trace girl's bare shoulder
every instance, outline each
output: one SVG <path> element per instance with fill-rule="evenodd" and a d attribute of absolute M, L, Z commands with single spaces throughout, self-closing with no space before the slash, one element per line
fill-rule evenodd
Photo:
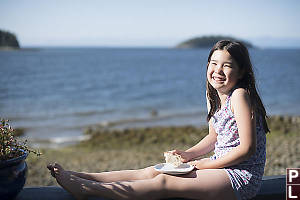
<path fill-rule="evenodd" d="M 238 88 L 234 90 L 232 94 L 232 104 L 234 105 L 242 103 L 245 103 L 250 105 L 250 97 L 247 91 L 243 88 Z"/>
<path fill-rule="evenodd" d="M 242 88 L 237 88 L 233 91 L 232 96 L 232 97 L 247 96 L 249 96 L 248 91 L 247 93 L 246 89 Z"/>

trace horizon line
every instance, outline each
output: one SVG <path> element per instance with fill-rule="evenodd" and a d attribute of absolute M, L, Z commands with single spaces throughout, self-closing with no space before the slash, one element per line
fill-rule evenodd
<path fill-rule="evenodd" d="M 28 49 L 32 48 L 36 49 L 49 48 L 104 48 L 102 49 L 109 48 L 118 48 L 122 49 L 131 48 L 152 48 L 171 49 L 188 49 L 186 50 L 193 49 L 210 49 L 209 47 L 197 48 L 176 48 L 176 46 L 164 45 L 152 45 L 154 46 L 146 45 L 23 45 L 19 47 L 21 48 L 19 49 Z M 283 46 L 285 45 L 279 46 L 259 46 L 255 45 L 255 49 L 298 49 L 300 48 L 300 44 L 299 46 Z"/>

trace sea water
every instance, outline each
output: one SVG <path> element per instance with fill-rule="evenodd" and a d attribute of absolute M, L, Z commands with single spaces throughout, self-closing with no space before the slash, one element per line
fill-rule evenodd
<path fill-rule="evenodd" d="M 12 126 L 24 128 L 26 136 L 29 140 L 40 142 L 44 141 L 58 144 L 83 139 L 83 130 L 88 127 L 96 125 L 106 128 L 120 128 L 179 125 L 189 125 L 200 126 L 206 124 L 206 102 L 205 98 L 206 66 L 209 49 L 185 49 L 159 48 L 43 48 L 38 50 L 26 51 L 0 51 L 0 117 L 10 119 Z M 300 115 L 300 110 L 299 102 L 300 98 L 299 80 L 300 72 L 300 49 L 251 49 L 250 54 L 256 76 L 258 90 L 269 114 Z"/>

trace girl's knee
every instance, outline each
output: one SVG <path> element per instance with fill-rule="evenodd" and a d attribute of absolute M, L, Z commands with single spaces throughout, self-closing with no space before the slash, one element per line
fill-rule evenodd
<path fill-rule="evenodd" d="M 143 172 L 145 176 L 147 179 L 151 179 L 154 178 L 160 174 L 160 173 L 155 170 L 153 166 L 149 166 L 151 167 L 148 167 L 144 169 L 143 168 Z"/>

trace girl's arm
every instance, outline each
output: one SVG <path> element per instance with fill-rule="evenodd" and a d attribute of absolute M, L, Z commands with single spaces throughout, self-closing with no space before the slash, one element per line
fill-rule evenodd
<path fill-rule="evenodd" d="M 217 135 L 212 125 L 211 120 L 209 123 L 209 134 L 200 141 L 199 143 L 187 150 L 185 151 L 192 153 L 193 156 L 190 160 L 197 157 L 204 155 L 214 150 L 215 144 L 217 140 Z"/>
<path fill-rule="evenodd" d="M 209 134 L 206 136 L 198 143 L 192 147 L 185 151 L 177 150 L 173 150 L 172 153 L 181 155 L 182 159 L 183 162 L 187 162 L 201 156 L 206 154 L 212 151 L 217 140 L 217 135 L 212 126 L 210 122 L 209 124 Z"/>
<path fill-rule="evenodd" d="M 193 162 L 192 164 L 196 166 L 196 168 L 200 169 L 217 168 L 221 168 L 241 163 L 241 162 L 250 158 L 250 156 L 254 154 L 256 150 L 256 133 L 255 116 L 252 115 L 249 96 L 244 89 L 236 89 L 233 94 L 231 102 L 238 128 L 240 139 L 240 145 L 236 147 L 224 156 L 218 159 L 214 160 L 209 160 L 207 159 Z"/>
<path fill-rule="evenodd" d="M 215 144 L 217 140 L 217 135 L 212 125 L 211 119 L 209 122 L 209 132 L 207 136 L 202 139 L 199 143 L 189 149 L 185 151 L 175 150 L 172 152 L 181 155 L 183 159 L 183 162 L 186 162 L 206 154 L 214 150 Z M 210 105 L 208 99 L 208 98 L 206 98 L 207 102 L 207 107 L 208 113 L 210 110 Z M 206 97 L 207 97 L 207 93 L 206 92 Z"/>
<path fill-rule="evenodd" d="M 170 151 L 172 152 L 172 153 L 181 155 L 182 159 L 183 162 L 187 162 L 201 156 L 206 154 L 210 152 L 214 149 L 216 141 L 217 141 L 217 135 L 215 131 L 210 122 L 209 125 L 209 134 L 204 137 L 201 141 L 192 147 L 185 151 L 177 150 Z"/>

